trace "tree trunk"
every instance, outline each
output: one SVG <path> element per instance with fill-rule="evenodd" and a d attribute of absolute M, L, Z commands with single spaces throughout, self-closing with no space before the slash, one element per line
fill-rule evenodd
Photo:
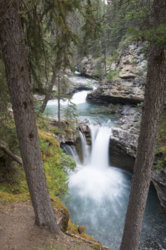
<path fill-rule="evenodd" d="M 36 218 L 36 225 L 48 227 L 53 232 L 59 233 L 59 229 L 57 225 L 55 216 L 50 201 L 48 190 L 47 188 L 45 175 L 40 148 L 39 141 L 35 119 L 35 114 L 33 108 L 33 98 L 31 88 L 27 58 L 23 31 L 19 14 L 18 14 L 20 3 L 21 2 L 16 0 L 10 1 L 10 5 L 7 11 L 3 12 L 3 6 L 6 6 L 6 0 L 1 0 L 0 17 L 1 17 L 0 28 L 0 39 L 5 65 L 9 91 L 11 99 L 16 127 L 24 167 L 33 206 Z"/>
<path fill-rule="evenodd" d="M 103 49 L 104 59 L 104 74 L 103 78 L 106 76 L 107 72 L 107 47 L 106 42 L 107 44 L 107 39 L 106 28 L 104 27 L 104 36 L 103 47 L 104 51 Z M 104 25 L 105 27 L 106 25 L 106 16 L 105 18 L 106 12 L 106 7 L 104 3 L 103 8 L 104 21 Z"/>
<path fill-rule="evenodd" d="M 120 250 L 137 250 L 139 243 L 141 231 L 144 212 L 150 183 L 151 179 L 151 173 L 153 165 L 154 156 L 154 152 L 156 144 L 157 133 L 159 128 L 160 118 L 164 100 L 164 92 L 166 80 L 166 47 L 158 44 L 151 45 L 151 48 L 148 63 L 147 81 L 145 89 L 145 95 L 144 108 L 142 116 L 141 128 L 139 140 L 138 144 L 137 155 L 135 164 L 134 169 L 134 173 L 126 219 L 122 242 L 121 245 Z M 162 23 L 166 23 L 165 17 L 166 9 L 166 0 L 154 0 L 154 27 Z"/>
<path fill-rule="evenodd" d="M 48 92 L 45 97 L 43 101 L 42 105 L 40 109 L 40 112 L 43 113 L 46 107 L 47 103 L 49 100 L 50 99 L 53 88 L 54 84 L 55 86 L 56 76 L 56 71 L 57 70 L 53 69 L 53 73 L 51 81 L 51 83 L 48 88 Z"/>
<path fill-rule="evenodd" d="M 60 75 L 58 75 L 58 125 L 60 128 L 61 117 L 60 104 L 61 94 L 60 81 Z"/>

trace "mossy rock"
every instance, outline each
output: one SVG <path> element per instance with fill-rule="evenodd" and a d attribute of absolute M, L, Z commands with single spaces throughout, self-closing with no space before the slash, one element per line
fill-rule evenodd
<path fill-rule="evenodd" d="M 70 213 L 69 211 L 61 201 L 56 197 L 52 198 L 54 199 L 50 199 L 52 200 L 52 204 L 55 210 L 55 213 L 59 215 L 57 216 L 61 219 L 58 222 L 59 226 L 60 224 L 60 228 L 63 232 L 67 231 L 68 227 L 69 217 L 70 219 Z"/>

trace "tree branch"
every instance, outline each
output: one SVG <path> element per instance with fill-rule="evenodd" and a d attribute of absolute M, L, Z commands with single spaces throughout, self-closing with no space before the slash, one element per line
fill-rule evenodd
<path fill-rule="evenodd" d="M 22 159 L 18 156 L 11 152 L 8 148 L 1 144 L 0 145 L 0 149 L 9 156 L 15 161 L 21 165 L 23 165 Z"/>

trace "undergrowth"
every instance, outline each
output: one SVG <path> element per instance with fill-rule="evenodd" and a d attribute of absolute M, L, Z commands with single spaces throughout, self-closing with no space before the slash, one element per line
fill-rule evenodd
<path fill-rule="evenodd" d="M 43 159 L 46 176 L 47 183 L 49 191 L 51 196 L 56 196 L 60 198 L 64 197 L 68 190 L 68 174 L 67 176 L 68 171 L 73 170 L 75 166 L 74 160 L 69 156 L 64 153 L 55 137 L 53 133 L 53 127 L 49 125 L 48 119 L 40 119 L 38 123 L 38 128 L 40 143 Z M 21 166 L 9 159 L 4 153 L 0 151 L 0 196 L 1 202 L 13 202 L 18 201 L 16 202 L 23 201 L 31 199 L 30 198 L 28 189 L 23 168 L 23 166 Z"/>

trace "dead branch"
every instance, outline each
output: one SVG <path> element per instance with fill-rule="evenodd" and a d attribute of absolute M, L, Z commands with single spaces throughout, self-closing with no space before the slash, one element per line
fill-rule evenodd
<path fill-rule="evenodd" d="M 21 165 L 23 165 L 22 159 L 18 156 L 11 152 L 8 148 L 1 144 L 0 145 L 0 149 L 9 156 L 15 161 Z"/>

